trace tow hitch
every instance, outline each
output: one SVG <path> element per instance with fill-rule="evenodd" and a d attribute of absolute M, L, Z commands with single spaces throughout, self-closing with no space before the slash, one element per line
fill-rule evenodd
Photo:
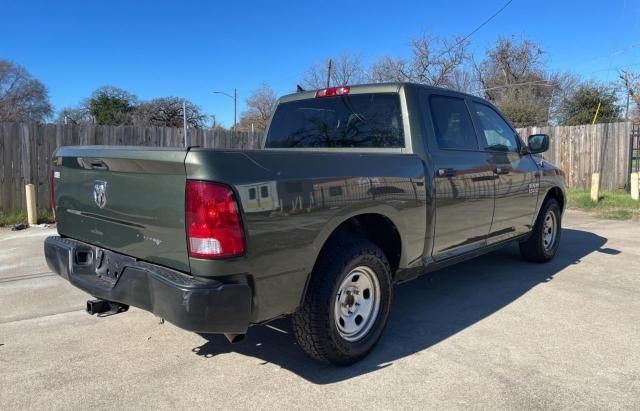
<path fill-rule="evenodd" d="M 96 314 L 99 316 L 107 316 L 125 312 L 129 309 L 128 305 L 115 302 L 98 299 L 93 300 L 88 300 L 86 304 L 86 312 L 92 315 Z"/>

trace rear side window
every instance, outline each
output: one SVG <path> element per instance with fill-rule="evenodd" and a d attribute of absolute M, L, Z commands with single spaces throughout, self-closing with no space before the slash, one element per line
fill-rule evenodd
<path fill-rule="evenodd" d="M 278 105 L 267 134 L 265 147 L 270 148 L 317 148 L 340 147 L 383 148 L 400 148 L 405 146 L 399 95 L 395 93 L 372 93 L 308 99 L 284 103 Z"/>
<path fill-rule="evenodd" d="M 453 149 L 478 150 L 478 145 L 470 114 L 463 99 L 453 97 L 433 95 L 430 99 L 430 106 L 437 142 L 440 149 Z"/>

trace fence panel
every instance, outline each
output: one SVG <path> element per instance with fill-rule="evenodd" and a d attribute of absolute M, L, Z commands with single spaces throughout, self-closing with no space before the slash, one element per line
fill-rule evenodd
<path fill-rule="evenodd" d="M 544 154 L 544 158 L 552 163 L 556 164 L 565 171 L 567 188 L 588 189 L 591 184 L 591 177 L 594 172 L 600 172 L 601 179 L 600 186 L 602 190 L 614 190 L 626 187 L 630 181 L 628 175 L 631 125 L 630 121 L 617 123 L 573 126 L 541 127 L 530 127 L 517 129 L 518 133 L 525 139 L 532 134 L 542 133 L 550 135 L 550 150 Z"/>
<path fill-rule="evenodd" d="M 183 132 L 181 128 L 79 125 L 0 123 L 0 211 L 16 211 L 25 209 L 24 185 L 28 183 L 35 183 L 39 208 L 47 208 L 49 201 L 49 186 L 50 160 L 53 152 L 60 146 L 96 144 L 177 147 L 184 146 Z M 531 127 L 518 129 L 519 134 L 524 138 L 531 134 L 540 133 L 550 134 L 551 140 L 550 150 L 543 156 L 549 161 L 560 166 L 565 171 L 567 187 L 583 189 L 590 187 L 592 173 L 601 172 L 601 188 L 606 191 L 628 186 L 629 178 L 632 123 L 618 123 L 562 127 Z M 208 148 L 232 148 L 255 149 L 260 148 L 262 134 L 219 130 L 189 129 L 190 144 Z"/>
<path fill-rule="evenodd" d="M 21 211 L 26 209 L 25 184 L 33 183 L 36 188 L 37 208 L 49 208 L 49 176 L 51 168 L 51 157 L 57 147 L 73 145 L 122 145 L 176 147 L 184 147 L 183 129 L 179 128 L 120 126 L 99 126 L 90 124 L 72 125 L 23 123 L 0 123 L 0 211 Z M 229 131 L 196 129 L 189 130 L 190 144 L 211 148 L 259 148 L 261 135 L 257 133 L 236 132 L 235 134 Z"/>

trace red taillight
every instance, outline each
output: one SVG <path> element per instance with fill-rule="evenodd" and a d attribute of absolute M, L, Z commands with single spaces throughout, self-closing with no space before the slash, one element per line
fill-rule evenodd
<path fill-rule="evenodd" d="M 334 87 L 322 89 L 317 90 L 316 94 L 316 98 L 338 96 L 345 95 L 349 94 L 350 90 L 350 86 L 341 86 L 339 87 Z"/>
<path fill-rule="evenodd" d="M 186 203 L 185 207 L 187 236 L 189 256 L 199 258 L 216 258 L 238 256 L 245 253 L 244 236 L 236 203 L 232 192 L 229 187 L 221 184 L 209 182 L 186 180 Z"/>
<path fill-rule="evenodd" d="M 54 176 L 56 172 L 52 169 L 49 177 L 50 187 L 49 186 L 50 192 L 50 206 L 52 211 L 53 217 L 54 222 L 55 220 L 56 215 L 55 206 L 55 202 L 54 181 Z"/>

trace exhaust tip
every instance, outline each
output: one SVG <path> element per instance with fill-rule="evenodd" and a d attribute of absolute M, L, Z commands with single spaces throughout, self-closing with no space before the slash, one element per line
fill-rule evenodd
<path fill-rule="evenodd" d="M 224 335 L 227 339 L 229 342 L 233 344 L 238 343 L 244 339 L 245 338 L 245 334 L 244 334 L 224 333 Z"/>

